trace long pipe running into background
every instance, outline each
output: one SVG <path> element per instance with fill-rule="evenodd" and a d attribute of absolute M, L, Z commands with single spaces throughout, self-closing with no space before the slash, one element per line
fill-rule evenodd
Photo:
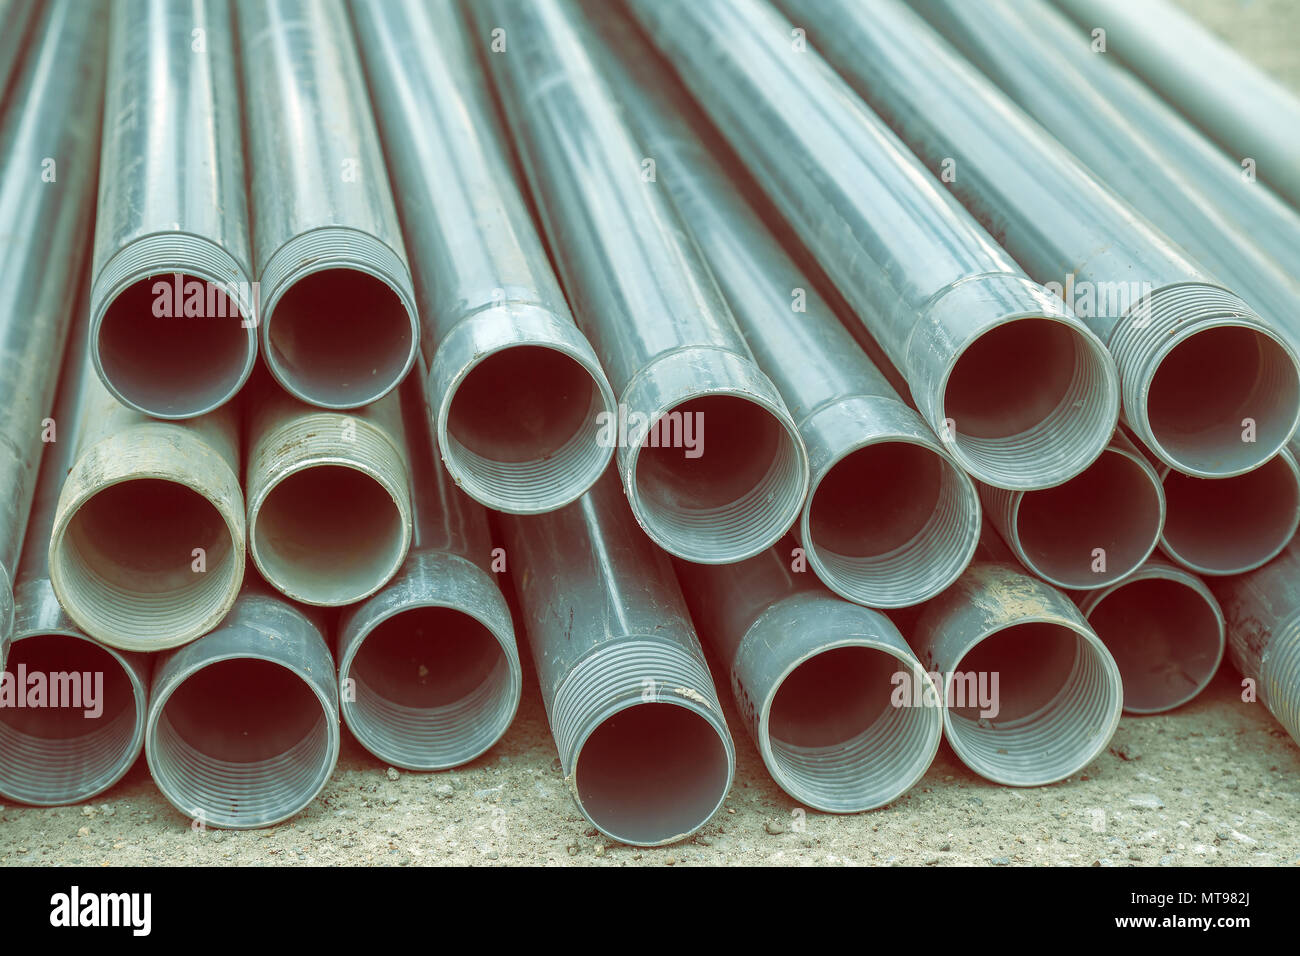
<path fill-rule="evenodd" d="M 259 318 L 262 354 L 267 367 L 286 390 L 304 401 L 330 409 L 358 408 L 392 392 L 412 367 L 419 347 L 419 327 L 413 284 L 365 82 L 343 0 L 241 0 L 237 6 L 249 159 L 253 241 L 260 296 Z"/>
<path fill-rule="evenodd" d="M 55 0 L 43 6 L 13 90 L 12 106 L 0 122 L 0 449 L 0 627 L 0 667 L 3 663 L 14 620 L 14 581 L 31 508 L 46 432 L 71 317 L 79 311 L 69 292 L 77 288 L 88 252 L 87 225 L 93 215 L 105 64 L 102 22 L 107 5 L 95 0 Z"/>
<path fill-rule="evenodd" d="M 879 613 L 831 595 L 807 569 L 793 570 L 789 546 L 778 546 L 739 564 L 708 566 L 676 562 L 676 571 L 699 631 L 728 671 L 736 705 L 771 777 L 794 799 L 818 810 L 848 813 L 887 805 L 911 788 L 931 765 L 943 734 L 942 704 L 933 683 L 890 619 Z"/>
<path fill-rule="evenodd" d="M 476 17 L 478 40 L 492 51 L 495 37 L 505 36 L 505 51 L 487 53 L 558 268 L 576 316 L 598 354 L 619 399 L 619 413 L 600 438 L 617 442 L 617 466 L 636 520 L 657 544 L 674 555 L 699 563 L 726 563 L 749 557 L 773 545 L 798 518 L 808 487 L 808 461 L 799 433 L 776 388 L 757 366 L 705 261 L 620 116 L 618 103 L 592 63 L 592 38 L 575 10 L 555 0 L 505 0 L 468 5 Z"/>
<path fill-rule="evenodd" d="M 650 846 L 682 841 L 705 824 L 721 806 L 734 776 L 734 748 L 705 659 L 669 560 L 637 528 L 612 470 L 573 505 L 542 516 L 502 516 L 500 522 L 548 717 L 566 782 L 582 814 L 601 832 L 626 844 Z"/>
<path fill-rule="evenodd" d="M 60 491 L 75 452 L 77 415 L 86 362 L 87 322 L 74 321 L 52 417 L 55 438 L 42 463 L 15 590 L 15 623 L 12 653 L 0 670 L 8 669 L 18 696 L 26 697 L 31 675 L 43 675 L 46 694 L 39 707 L 0 706 L 0 796 L 34 805 L 66 805 L 91 798 L 112 786 L 130 769 L 142 750 L 151 662 L 142 655 L 120 652 L 90 639 L 64 612 L 49 581 L 48 546 Z M 89 273 L 87 269 L 74 302 L 84 304 L 89 298 Z"/>
<path fill-rule="evenodd" d="M 1245 177 L 1243 169 L 1110 56 L 1092 51 L 1091 40 L 1044 0 L 987 0 L 981 4 L 948 0 L 913 0 L 912 6 L 1019 105 L 1053 135 L 1110 188 L 1292 336 L 1293 345 L 1300 330 L 1300 287 L 1294 277 L 1300 274 L 1300 217 L 1269 189 Z"/>
<path fill-rule="evenodd" d="M 433 2 L 365 0 L 353 4 L 354 17 L 409 249 L 422 322 L 421 349 L 432 372 L 428 386 L 442 459 L 458 484 L 474 499 L 493 509 L 516 513 L 542 513 L 572 502 L 604 472 L 615 446 L 599 441 L 601 420 L 618 414 L 614 395 L 592 347 L 576 326 L 519 189 L 485 76 L 452 0 Z"/>
<path fill-rule="evenodd" d="M 231 829 L 261 828 L 285 821 L 309 805 L 327 784 L 337 762 L 340 745 L 338 690 L 330 650 L 315 620 L 254 583 L 241 594 L 234 608 L 217 630 L 159 659 L 153 678 L 145 742 L 146 759 L 156 786 L 170 803 L 196 823 Z"/>
<path fill-rule="evenodd" d="M 118 402 L 105 388 L 88 360 L 84 367 L 75 459 L 61 490 L 48 546 L 51 583 L 69 617 L 90 636 L 110 646 L 131 651 L 154 651 L 177 647 L 213 629 L 230 610 L 240 590 L 245 570 L 245 514 L 240 479 L 240 422 L 233 404 L 186 422 L 155 420 Z"/>
<path fill-rule="evenodd" d="M 1089 32 L 1098 27 L 1105 29 L 1107 49 L 1129 65 L 1235 157 L 1254 159 L 1261 179 L 1286 195 L 1292 204 L 1300 207 L 1300 167 L 1295 160 L 1300 153 L 1300 99 L 1171 3 L 1155 0 L 1133 3 L 1116 0 L 1056 0 Z"/>
<path fill-rule="evenodd" d="M 1038 281 L 1054 284 L 1110 349 L 1119 369 L 1124 421 L 1165 464 L 1198 477 L 1226 477 L 1247 472 L 1277 454 L 1300 422 L 1300 373 L 1294 348 L 1283 334 L 1108 188 L 914 13 L 895 0 L 865 4 L 836 0 L 803 4 L 782 0 L 808 31 L 808 41 L 841 70 L 858 93 L 893 126 L 910 146 L 984 224 L 996 229 L 1005 247 Z"/>
<path fill-rule="evenodd" d="M 124 0 L 111 6 L 108 77 L 90 317 L 94 366 L 109 391 L 122 403 L 158 418 L 183 419 L 210 412 L 232 398 L 251 374 L 257 354 L 256 306 L 251 273 L 241 113 L 230 6 L 223 0 Z"/>
<path fill-rule="evenodd" d="M 1215 676 L 1225 650 L 1225 628 L 1222 610 L 1205 583 L 1192 574 L 1158 558 L 1152 558 L 1126 578 L 1106 588 L 1074 595 L 1076 602 L 1114 658 L 1122 679 L 1124 710 L 1130 713 L 1147 714 L 1163 712 L 1184 705 L 1200 693 Z"/>
<path fill-rule="evenodd" d="M 1106 449 L 1083 473 L 1053 488 L 1026 492 L 1012 492 L 983 485 L 979 488 L 988 518 L 1020 563 L 1049 583 L 1064 589 L 1090 589 L 1106 587 L 1125 578 L 1146 561 L 1161 539 L 1166 517 L 1165 495 L 1157 469 L 1120 430 Z"/>
<path fill-rule="evenodd" d="M 311 605 L 339 606 L 363 600 L 382 588 L 397 572 L 407 557 L 412 535 L 409 459 L 398 393 L 392 393 L 364 408 L 345 413 L 308 406 L 262 381 L 249 409 L 247 429 L 248 456 L 245 479 L 249 550 L 259 572 L 271 586 L 292 599 Z"/>
<path fill-rule="evenodd" d="M 1055 588 L 1007 564 L 986 560 L 983 550 L 957 583 L 926 605 L 907 637 L 928 672 L 941 674 L 946 738 L 959 758 L 975 772 L 995 782 L 1015 786 L 1037 786 L 1058 782 L 1082 770 L 1106 748 L 1118 725 L 1123 703 L 1121 676 L 1114 658 L 1072 601 Z"/>
<path fill-rule="evenodd" d="M 1120 410 L 1116 369 L 1102 342 L 1047 290 L 1033 282 L 812 49 L 804 49 L 788 23 L 765 3 L 745 0 L 630 0 L 629 6 L 762 187 L 903 376 L 924 419 L 971 476 L 1000 487 L 1028 489 L 1052 486 L 1080 472 L 1103 451 Z"/>
<path fill-rule="evenodd" d="M 818 577 L 840 596 L 873 607 L 897 607 L 926 601 L 952 583 L 970 561 L 980 535 L 980 507 L 973 483 L 913 409 L 907 406 L 863 352 L 742 195 L 729 168 L 737 163 L 651 47 L 626 20 L 598 7 L 588 22 L 615 54 L 602 57 L 601 67 L 646 155 L 655 159 L 660 179 L 709 262 L 747 343 L 794 415 L 810 457 L 810 486 L 796 532 Z"/>
<path fill-rule="evenodd" d="M 393 580 L 365 603 L 344 612 L 338 623 L 336 655 L 344 721 L 364 747 L 392 765 L 414 770 L 438 770 L 460 765 L 482 754 L 499 740 L 513 720 L 521 696 L 522 673 L 510 611 L 490 569 L 492 542 L 486 511 L 457 487 L 436 459 L 430 433 L 430 421 L 422 374 L 411 376 L 401 388 L 402 411 L 411 467 L 413 539 L 410 555 Z"/>

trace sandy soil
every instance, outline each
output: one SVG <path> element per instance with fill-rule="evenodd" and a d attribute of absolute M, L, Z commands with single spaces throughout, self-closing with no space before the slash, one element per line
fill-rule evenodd
<path fill-rule="evenodd" d="M 1300 752 L 1260 704 L 1241 702 L 1237 674 L 1227 667 L 1195 702 L 1169 715 L 1124 718 L 1109 749 L 1081 774 L 1055 786 L 1023 791 L 991 785 L 964 768 L 945 745 L 923 782 L 889 808 L 849 817 L 804 812 L 771 782 L 734 712 L 728 713 L 739 753 L 736 782 L 723 810 L 692 841 L 648 851 L 617 845 L 598 835 L 577 812 L 562 784 L 534 677 L 529 671 L 520 716 L 504 740 L 487 756 L 455 772 L 425 775 L 394 771 L 370 756 L 346 733 L 338 771 L 320 798 L 291 823 L 258 832 L 198 830 L 155 791 L 142 758 L 121 784 L 90 804 L 52 809 L 0 806 L 0 865 L 238 864 L 243 865 L 375 864 L 380 865 L 486 864 L 695 865 L 703 864 L 1166 865 L 1300 863 Z M 1300 5 L 1290 0 L 1178 0 L 1258 62 L 1300 91 L 1300 60 L 1293 45 L 1300 28 Z"/>

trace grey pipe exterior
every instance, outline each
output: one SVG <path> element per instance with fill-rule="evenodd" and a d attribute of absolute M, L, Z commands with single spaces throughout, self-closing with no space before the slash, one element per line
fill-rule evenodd
<path fill-rule="evenodd" d="M 403 421 L 410 451 L 413 523 L 412 551 L 392 582 L 364 603 L 344 612 L 338 623 L 336 654 L 344 720 L 361 744 L 383 761 L 412 770 L 438 770 L 460 765 L 482 754 L 499 740 L 514 719 L 521 695 L 522 672 L 509 608 L 490 570 L 492 544 L 486 511 L 458 488 L 435 458 L 423 374 L 409 378 L 401 388 Z"/>
<path fill-rule="evenodd" d="M 1225 477 L 1249 471 L 1277 453 L 1300 421 L 1300 383 L 1296 354 L 1288 339 L 1119 198 L 953 50 L 921 18 L 893 0 L 865 4 L 830 0 L 796 6 L 812 45 L 820 47 L 921 158 L 935 170 L 950 169 L 952 189 L 983 223 L 989 224 L 1032 276 L 1061 290 L 1110 348 L 1119 368 L 1124 420 L 1164 463 L 1198 477 Z"/>
<path fill-rule="evenodd" d="M 1021 565 L 1059 588 L 1088 590 L 1107 587 L 1123 579 L 1146 561 L 1161 539 L 1166 517 L 1166 500 L 1157 467 L 1118 429 L 1109 446 L 1083 473 L 1053 488 L 1027 492 L 1013 492 L 981 484 L 979 492 L 989 519 Z"/>
<path fill-rule="evenodd" d="M 363 408 L 348 413 L 311 407 L 265 384 L 250 402 L 247 430 L 248 454 L 245 479 L 249 550 L 258 570 L 270 585 L 290 598 L 310 605 L 339 606 L 365 599 L 379 590 L 395 575 L 407 557 L 412 535 L 409 459 L 397 392 Z"/>
<path fill-rule="evenodd" d="M 981 554 L 957 583 L 925 606 L 908 637 L 927 672 L 940 675 L 946 737 L 956 754 L 971 770 L 995 782 L 1016 786 L 1036 786 L 1057 782 L 1082 770 L 1106 748 L 1118 725 L 1123 697 L 1120 673 L 1113 657 L 1074 604 L 1055 588 L 1006 564 L 988 561 Z"/>
<path fill-rule="evenodd" d="M 931 679 L 892 622 L 880 613 L 836 598 L 806 570 L 793 571 L 788 537 L 783 544 L 736 565 L 708 566 L 676 562 L 676 571 L 698 630 L 728 671 L 735 703 L 771 777 L 796 801 L 826 812 L 857 812 L 889 804 L 911 788 L 924 774 L 935 757 L 943 733 L 942 704 Z"/>
<path fill-rule="evenodd" d="M 1288 90 L 1172 4 L 1158 0 L 1135 4 L 1111 0 L 1057 0 L 1085 29 L 1105 28 L 1108 52 L 1118 56 L 1233 155 L 1256 160 L 1259 177 L 1287 196 L 1292 204 L 1300 206 L 1300 168 L 1295 160 L 1300 153 L 1300 101 Z"/>
<path fill-rule="evenodd" d="M 60 489 L 71 463 L 76 441 L 76 417 L 86 362 L 87 322 L 75 321 L 70 337 L 53 414 L 54 438 L 42 463 L 16 582 L 14 650 L 8 662 L 18 694 L 26 697 L 28 675 L 43 674 L 48 696 L 41 708 L 0 707 L 0 796 L 34 805 L 65 805 L 90 798 L 110 788 L 130 769 L 142 750 L 151 661 L 141 655 L 121 652 L 94 642 L 65 614 L 50 584 L 47 554 Z M 74 301 L 84 304 L 90 291 L 87 273 Z M 0 645 L 0 672 L 6 668 L 3 649 Z M 65 696 L 53 693 L 61 687 Z"/>
<path fill-rule="evenodd" d="M 1298 445 L 1294 442 L 1255 470 L 1240 476 L 1216 480 L 1195 478 L 1158 466 L 1167 504 L 1167 515 L 1160 542 L 1162 552 L 1180 565 L 1200 575 L 1215 576 L 1241 574 L 1259 567 L 1276 557 L 1300 529 L 1300 468 L 1297 464 Z"/>
<path fill-rule="evenodd" d="M 244 591 L 229 616 L 210 634 L 159 659 L 153 678 L 145 742 L 146 759 L 155 783 L 166 799 L 196 823 L 230 829 L 250 829 L 282 823 L 309 805 L 326 785 L 337 762 L 340 744 L 338 690 L 333 659 L 317 622 L 300 609 L 254 585 Z"/>
<path fill-rule="evenodd" d="M 1293 540 L 1275 560 L 1249 574 L 1210 580 L 1210 586 L 1221 605 L 1227 626 L 1229 658 L 1240 673 L 1251 683 L 1251 699 L 1262 701 L 1295 742 L 1300 746 L 1300 542 Z"/>
<path fill-rule="evenodd" d="M 159 421 L 119 403 L 99 380 L 89 362 L 84 367 L 75 461 L 62 485 L 48 546 L 51 585 L 68 615 L 86 634 L 112 647 L 133 651 L 155 651 L 180 646 L 211 630 L 228 614 L 240 590 L 245 568 L 245 504 L 240 485 L 240 440 L 238 415 L 230 404 L 191 421 Z"/>
<path fill-rule="evenodd" d="M 353 4 L 354 17 L 409 249 L 422 322 L 421 348 L 432 373 L 428 386 L 442 459 L 460 487 L 485 506 L 513 513 L 542 513 L 574 501 L 604 472 L 615 444 L 599 442 L 600 422 L 618 414 L 614 396 L 593 349 L 574 322 L 514 176 L 485 75 L 451 0 L 429 3 L 365 0 Z"/>
<path fill-rule="evenodd" d="M 1043 0 L 993 0 L 977 4 L 937 0 L 914 0 L 913 6 L 1021 107 L 1082 161 L 1103 182 L 1283 330 L 1300 342 L 1300 287 L 1285 269 L 1300 270 L 1300 217 L 1265 188 L 1242 182 L 1242 170 L 1109 57 L 1092 52 L 1087 38 Z M 1256 242 L 1271 235 L 1277 238 L 1266 248 Z M 1006 56 L 1008 45 L 1018 51 L 1016 56 Z M 1282 262 L 1273 259 L 1280 249 Z"/>
<path fill-rule="evenodd" d="M 362 71 L 343 0 L 241 0 L 237 7 L 249 157 L 254 260 L 260 288 L 260 334 L 263 359 L 280 384 L 299 399 L 327 408 L 342 409 L 364 406 L 390 393 L 412 368 L 419 346 L 419 325 L 412 279 Z"/>
<path fill-rule="evenodd" d="M 602 834 L 632 845 L 659 845 L 683 840 L 706 823 L 722 805 L 734 775 L 734 748 L 705 659 L 668 559 L 639 533 L 614 475 L 608 472 L 586 495 L 564 509 L 541 516 L 504 516 L 500 522 L 545 706 L 565 780 L 581 812 Z"/>
<path fill-rule="evenodd" d="M 493 70 L 549 240 L 575 314 L 600 357 L 620 404 L 617 419 L 603 423 L 601 440 L 617 441 L 617 466 L 638 524 L 666 551 L 699 564 L 742 560 L 773 545 L 797 519 L 808 487 L 808 458 L 794 423 L 774 385 L 755 364 L 714 279 L 667 195 L 655 182 L 591 58 L 592 38 L 573 9 L 554 0 L 533 3 L 504 0 L 471 5 L 480 41 L 490 50 L 494 30 L 505 30 L 506 53 L 484 53 Z"/>
<path fill-rule="evenodd" d="M 108 78 L 90 317 L 95 368 L 110 392 L 122 403 L 158 418 L 183 419 L 210 412 L 232 398 L 251 374 L 257 354 L 256 306 L 251 274 L 241 118 L 231 12 L 226 0 L 122 0 L 111 7 Z"/>
<path fill-rule="evenodd" d="M 69 286 L 76 287 L 87 255 L 86 224 L 93 213 L 104 74 L 103 3 L 80 0 L 56 0 L 43 6 L 11 98 L 14 105 L 0 121 L 0 449 L 0 488 L 6 489 L 0 497 L 0 664 L 14 623 L 13 586 L 43 449 L 43 419 L 51 408 L 68 326 L 77 305 L 69 299 Z"/>
<path fill-rule="evenodd" d="M 0 24 L 4 24 L 4 30 L 0 32 L 0 120 L 8 101 L 6 94 L 24 50 L 37 7 L 36 0 L 0 0 Z"/>
<path fill-rule="evenodd" d="M 1116 370 L 1103 344 L 1059 300 L 1033 281 L 926 171 L 898 138 L 811 49 L 802 49 L 788 22 L 757 0 L 630 0 L 629 6 L 772 200 L 904 377 L 920 413 L 970 475 L 1000 487 L 1024 489 L 1052 486 L 1078 473 L 1100 454 L 1113 430 L 1119 407 Z"/>
<path fill-rule="evenodd" d="M 1196 697 L 1215 676 L 1225 650 L 1225 627 L 1223 615 L 1216 598 L 1198 577 L 1164 560 L 1152 558 L 1123 580 L 1106 588 L 1073 595 L 1077 603 L 1114 658 L 1122 679 L 1124 711 L 1137 714 L 1159 713 L 1179 707 Z"/>
<path fill-rule="evenodd" d="M 655 160 L 661 180 L 711 266 L 746 342 L 790 409 L 809 454 L 812 480 L 795 531 L 817 576 L 842 597 L 873 607 L 896 607 L 926 601 L 952 583 L 970 561 L 980 534 L 980 507 L 973 483 L 913 409 L 908 407 L 862 351 L 741 194 L 720 160 L 724 147 L 682 89 L 625 19 L 607 16 L 601 7 L 589 21 L 616 56 L 603 56 L 602 70 L 645 152 Z"/>

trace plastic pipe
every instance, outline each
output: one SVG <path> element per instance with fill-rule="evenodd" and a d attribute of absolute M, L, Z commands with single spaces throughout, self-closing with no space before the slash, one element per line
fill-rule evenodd
<path fill-rule="evenodd" d="M 240 480 L 239 418 L 231 405 L 186 422 L 155 420 L 116 401 L 88 365 L 84 369 L 75 459 L 60 493 L 49 543 L 49 567 L 52 586 L 69 617 L 90 636 L 112 647 L 134 651 L 154 651 L 181 646 L 214 628 L 232 607 L 242 584 L 245 565 L 245 515 Z"/>
<path fill-rule="evenodd" d="M 1293 539 L 1276 559 L 1249 574 L 1210 580 L 1211 589 L 1220 602 L 1227 625 L 1229 658 L 1243 676 L 1243 699 L 1262 701 L 1274 717 L 1300 746 L 1300 543 Z"/>
<path fill-rule="evenodd" d="M 331 409 L 355 408 L 374 402 L 394 389 L 413 365 L 419 346 L 419 325 L 412 281 L 365 82 L 342 0 L 242 0 L 237 6 L 249 159 L 254 259 L 260 286 L 260 336 L 264 362 L 283 387 L 301 400 Z"/>
<path fill-rule="evenodd" d="M 843 71 L 853 86 L 939 176 L 950 170 L 948 186 L 982 222 L 994 229 L 1010 253 L 1040 282 L 1052 282 L 1110 348 L 1119 369 L 1124 421 L 1163 462 L 1197 477 L 1226 477 L 1250 471 L 1278 452 L 1300 421 L 1300 379 L 1295 351 L 1287 338 L 1121 199 L 957 53 L 918 16 L 894 0 L 865 4 L 829 0 L 795 6 L 809 41 Z"/>
<path fill-rule="evenodd" d="M 601 475 L 614 452 L 614 443 L 598 441 L 601 421 L 617 414 L 615 398 L 594 351 L 575 324 L 517 184 L 484 74 L 452 2 L 365 0 L 352 8 L 409 249 L 422 321 L 422 352 L 433 371 L 428 384 L 443 461 L 459 485 L 482 505 L 514 513 L 541 513 L 571 503 Z"/>
<path fill-rule="evenodd" d="M 393 393 L 369 406 L 348 413 L 314 408 L 267 386 L 251 407 L 248 425 L 249 454 L 245 479 L 249 549 L 258 570 L 270 585 L 288 597 L 310 605 L 339 606 L 369 598 L 393 578 L 407 557 L 412 535 L 409 461 L 398 395 Z"/>
<path fill-rule="evenodd" d="M 1113 190 L 1267 316 L 1295 336 L 1298 324 L 1296 275 L 1300 273 L 1300 216 L 1121 65 L 1115 57 L 1092 51 L 1092 40 L 1044 0 L 994 0 L 977 4 L 936 0 L 914 0 L 912 6 L 1003 90 Z M 1018 55 L 1006 56 L 1009 45 Z"/>
<path fill-rule="evenodd" d="M 93 641 L 65 614 L 50 584 L 47 551 L 59 494 L 75 448 L 76 415 L 86 364 L 86 322 L 77 320 L 70 337 L 52 417 L 56 437 L 43 460 L 21 560 L 17 584 L 13 652 L 0 670 L 8 668 L 14 696 L 0 707 L 0 796 L 25 803 L 48 806 L 71 804 L 91 798 L 113 786 L 135 762 L 142 750 L 151 662 L 141 655 L 118 651 Z M 43 706 L 27 708 L 29 691 L 43 681 Z M 76 301 L 84 304 L 89 294 L 89 274 L 83 280 Z"/>
<path fill-rule="evenodd" d="M 565 780 L 582 814 L 601 832 L 626 844 L 650 846 L 682 841 L 705 824 L 721 806 L 734 776 L 735 751 L 704 656 L 668 559 L 638 531 L 613 473 L 608 473 L 589 492 L 569 507 L 546 515 L 502 517 L 501 525 L 548 717 Z"/>
<path fill-rule="evenodd" d="M 111 7 L 108 78 L 90 316 L 95 369 L 110 392 L 124 404 L 158 418 L 184 419 L 210 412 L 232 398 L 251 374 L 257 354 L 256 305 L 251 273 L 241 116 L 230 7 L 222 0 L 126 0 Z"/>
<path fill-rule="evenodd" d="M 154 673 L 144 749 L 155 784 L 170 803 L 198 824 L 234 829 L 266 827 L 288 820 L 310 804 L 326 785 L 337 762 L 340 744 L 338 694 L 333 658 L 319 628 L 303 611 L 253 585 L 242 594 L 228 618 L 214 632 L 161 658 Z"/>
<path fill-rule="evenodd" d="M 1007 564 L 988 562 L 979 554 L 976 561 L 954 585 L 924 607 L 908 640 L 928 672 L 941 675 L 946 738 L 959 758 L 973 771 L 995 782 L 1015 786 L 1036 786 L 1058 782 L 1082 770 L 1104 750 L 1118 726 L 1123 696 L 1120 673 L 1112 655 L 1077 608 L 1063 593 Z"/>
<path fill-rule="evenodd" d="M 1146 561 L 1160 541 L 1166 518 L 1165 494 L 1157 469 L 1122 432 L 1117 431 L 1106 451 L 1082 473 L 1057 487 L 1028 492 L 1011 492 L 985 485 L 979 491 L 990 521 L 1023 566 L 1056 587 L 1067 589 L 1104 588 L 1127 577 Z"/>
<path fill-rule="evenodd" d="M 709 263 L 750 349 L 793 413 L 810 458 L 811 482 L 795 531 L 818 577 L 840 596 L 869 606 L 894 607 L 924 602 L 952 583 L 970 561 L 980 534 L 980 507 L 973 483 L 912 408 L 908 407 L 856 343 L 747 202 L 725 166 L 736 162 L 652 49 L 624 19 L 598 15 L 589 21 L 615 56 L 603 56 L 601 67 L 644 151 L 655 159 L 661 180 Z"/>
<path fill-rule="evenodd" d="M 1122 680 L 1125 712 L 1145 715 L 1170 710 L 1189 702 L 1205 688 L 1217 672 L 1225 647 L 1225 624 L 1220 606 L 1204 583 L 1194 575 L 1158 558 L 1149 560 L 1123 580 L 1106 588 L 1074 595 L 1077 603 L 1116 661 Z"/>
<path fill-rule="evenodd" d="M 106 6 L 93 0 L 56 0 L 43 6 L 31 32 L 32 42 L 13 86 L 12 108 L 0 121 L 0 321 L 0 449 L 0 560 L 0 666 L 14 625 L 14 577 L 30 513 L 42 451 L 45 418 L 51 409 L 70 319 L 77 305 L 69 299 L 69 286 L 76 287 L 87 257 L 86 224 L 93 212 L 103 88 L 104 50 L 101 22 Z"/>
<path fill-rule="evenodd" d="M 1101 341 L 1049 292 L 1035 283 L 925 170 L 895 135 L 811 49 L 802 48 L 790 25 L 767 5 L 753 0 L 631 0 L 630 7 L 686 84 L 906 380 L 918 410 L 968 473 L 987 483 L 1014 489 L 1046 488 L 1077 474 L 1099 455 L 1109 439 L 1119 408 L 1115 367 Z"/>
<path fill-rule="evenodd" d="M 744 562 L 720 567 L 676 563 L 677 573 L 697 627 L 716 657 L 728 668 L 735 703 L 771 777 L 796 801 L 826 812 L 856 812 L 886 805 L 910 789 L 924 774 L 936 755 L 943 731 L 942 704 L 933 683 L 892 622 L 882 614 L 835 597 L 806 570 L 793 570 L 789 537 L 784 543 Z"/>
<path fill-rule="evenodd" d="M 486 512 L 458 489 L 434 456 L 422 375 L 410 377 L 401 389 L 403 420 L 410 451 L 413 531 L 412 552 L 391 582 L 366 602 L 344 612 L 338 624 L 337 657 L 343 720 L 364 747 L 389 764 L 414 770 L 439 770 L 463 764 L 485 752 L 501 738 L 514 718 L 521 695 L 522 673 L 510 612 L 490 569 L 492 545 Z"/>
<path fill-rule="evenodd" d="M 1058 0 L 1087 29 L 1104 27 L 1109 51 L 1115 53 L 1234 156 L 1255 158 L 1261 179 L 1286 195 L 1292 204 L 1300 206 L 1300 172 L 1295 159 L 1300 153 L 1300 101 L 1288 90 L 1172 4 L 1157 0 L 1137 4 L 1103 0 Z"/>
<path fill-rule="evenodd" d="M 508 53 L 487 53 L 557 265 L 576 316 L 600 358 L 620 403 L 617 421 L 606 421 L 601 440 L 618 442 L 617 466 L 636 520 L 664 550 L 699 564 L 739 561 L 772 546 L 798 518 L 808 484 L 808 459 L 797 429 L 775 387 L 754 362 L 712 275 L 664 190 L 646 178 L 652 173 L 620 116 L 617 101 L 598 74 L 590 51 L 593 40 L 575 10 L 552 0 L 522 3 L 505 0 L 471 5 L 480 42 L 490 51 L 492 30 L 504 30 Z"/>
<path fill-rule="evenodd" d="M 1167 505 L 1167 516 L 1160 542 L 1161 550 L 1178 564 L 1198 574 L 1219 576 L 1246 573 L 1275 558 L 1300 529 L 1300 468 L 1297 464 L 1295 443 L 1253 471 L 1233 478 L 1213 480 L 1193 478 L 1165 468 L 1159 468 Z"/>

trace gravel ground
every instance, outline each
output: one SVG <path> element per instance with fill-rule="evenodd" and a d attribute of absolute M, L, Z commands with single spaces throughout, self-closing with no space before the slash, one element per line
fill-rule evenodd
<path fill-rule="evenodd" d="M 455 772 L 425 775 L 393 771 L 367 754 L 346 732 L 338 770 L 319 800 L 289 824 L 258 832 L 198 830 L 155 791 L 142 758 L 120 785 L 90 804 L 52 809 L 0 806 L 0 865 L 106 865 L 161 864 L 272 865 L 353 864 L 403 865 L 504 863 L 620 865 L 796 864 L 1169 865 L 1300 863 L 1300 751 L 1259 704 L 1241 702 L 1237 674 L 1227 667 L 1194 703 L 1168 715 L 1124 718 L 1109 750 L 1080 774 L 1056 786 L 1023 791 L 988 784 L 964 768 L 945 745 L 922 783 L 889 808 L 849 817 L 804 812 L 771 782 L 733 710 L 727 714 L 737 743 L 738 775 L 724 808 L 694 839 L 673 847 L 645 851 L 611 843 L 586 824 L 563 787 L 532 670 L 528 670 L 520 716 L 504 740 L 486 756 Z M 1295 52 L 1300 6 L 1291 0 L 1178 0 L 1182 5 L 1294 89 L 1300 90 L 1300 59 Z"/>

